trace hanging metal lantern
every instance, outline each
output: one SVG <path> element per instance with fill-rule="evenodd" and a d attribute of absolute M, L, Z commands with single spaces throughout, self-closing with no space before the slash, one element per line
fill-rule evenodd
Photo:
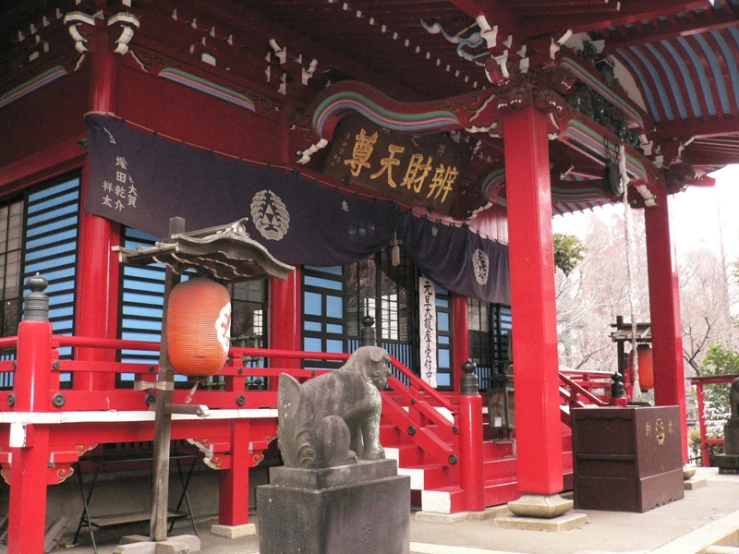
<path fill-rule="evenodd" d="M 209 376 L 218 373 L 224 366 L 227 360 L 230 343 L 231 308 L 229 293 L 224 286 L 204 278 L 196 278 L 175 286 L 169 297 L 167 316 L 168 350 L 171 363 L 177 373 L 196 376 Z"/>
<path fill-rule="evenodd" d="M 643 390 L 651 390 L 654 386 L 654 373 L 652 349 L 650 345 L 646 344 L 640 344 L 637 346 L 638 366 L 638 375 L 639 387 Z M 633 351 L 629 353 L 629 369 L 633 375 L 633 359 L 634 353 Z"/>

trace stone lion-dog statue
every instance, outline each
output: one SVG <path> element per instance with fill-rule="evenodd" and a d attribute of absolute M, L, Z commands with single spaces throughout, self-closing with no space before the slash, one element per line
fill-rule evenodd
<path fill-rule="evenodd" d="M 391 371 L 389 365 L 390 357 L 384 349 L 372 346 L 358 348 L 340 369 L 325 374 L 301 384 L 289 374 L 282 374 L 279 379 L 278 396 L 278 441 L 285 467 L 308 469 L 318 469 L 356 463 L 357 459 L 366 460 L 376 460 L 386 458 L 380 442 L 380 421 L 382 406 L 381 390 L 385 388 Z"/>

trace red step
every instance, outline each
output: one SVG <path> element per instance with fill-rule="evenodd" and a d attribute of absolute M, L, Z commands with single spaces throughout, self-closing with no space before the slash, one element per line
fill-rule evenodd
<path fill-rule="evenodd" d="M 483 465 L 484 471 L 484 481 L 495 479 L 505 478 L 515 480 L 516 478 L 516 458 L 511 457 L 492 460 L 485 460 Z"/>
<path fill-rule="evenodd" d="M 399 429 L 394 425 L 387 423 L 389 424 L 381 424 L 380 429 L 380 442 L 385 447 L 398 447 L 399 445 L 414 444 L 411 438 L 404 432 Z"/>
<path fill-rule="evenodd" d="M 457 486 L 449 486 L 437 489 L 422 491 L 422 509 L 425 511 L 434 511 L 442 513 L 454 513 L 466 510 L 464 490 Z"/>
<path fill-rule="evenodd" d="M 483 459 L 493 459 L 502 458 L 508 456 L 513 456 L 513 441 L 509 440 L 485 440 L 483 443 Z"/>
<path fill-rule="evenodd" d="M 385 447 L 388 448 L 395 448 L 398 452 L 397 461 L 398 459 L 398 467 L 403 467 L 403 468 L 416 466 L 428 463 L 423 451 L 418 446 L 410 444 L 412 445 L 401 445 L 393 447 Z"/>
<path fill-rule="evenodd" d="M 517 483 L 516 479 L 505 478 L 501 479 L 486 480 L 484 491 L 485 507 L 501 505 L 519 499 L 521 495 L 517 487 Z"/>

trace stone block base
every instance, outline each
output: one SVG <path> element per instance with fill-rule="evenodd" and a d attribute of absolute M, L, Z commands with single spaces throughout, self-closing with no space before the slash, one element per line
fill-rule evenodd
<path fill-rule="evenodd" d="M 261 554 L 397 554 L 408 554 L 410 541 L 410 477 L 398 476 L 396 460 L 381 460 L 318 470 L 307 470 L 278 467 L 270 469 L 271 484 L 257 487 L 257 508 L 259 516 L 259 541 Z"/>
<path fill-rule="evenodd" d="M 716 455 L 714 458 L 715 463 L 719 468 L 719 473 L 734 474 L 739 473 L 739 455 Z"/>
<path fill-rule="evenodd" d="M 212 534 L 230 539 L 238 539 L 247 536 L 256 535 L 256 526 L 251 523 L 232 526 L 217 524 L 212 525 L 209 532 Z"/>
<path fill-rule="evenodd" d="M 707 480 L 704 478 L 698 478 L 694 477 L 689 479 L 684 480 L 684 490 L 693 490 L 707 486 Z"/>
<path fill-rule="evenodd" d="M 488 508 L 482 511 L 468 511 L 449 514 L 434 512 L 426 512 L 420 511 L 415 514 L 415 520 L 434 523 L 455 523 L 463 521 L 482 521 L 508 515 L 510 515 L 510 511 L 506 505 L 501 506 L 496 506 Z"/>
<path fill-rule="evenodd" d="M 138 535 L 124 536 L 119 545 L 114 549 L 112 554 L 201 554 L 201 543 L 199 538 L 193 535 L 184 535 L 173 537 L 165 541 L 155 542 L 151 541 L 150 538 Z"/>
<path fill-rule="evenodd" d="M 546 519 L 533 517 L 521 517 L 517 516 L 507 517 L 499 517 L 494 520 L 494 526 L 499 528 L 540 531 L 557 532 L 570 530 L 578 528 L 584 525 L 587 521 L 587 517 L 585 514 L 573 513 L 569 513 L 561 516 Z"/>
<path fill-rule="evenodd" d="M 543 495 L 523 494 L 519 500 L 508 503 L 508 508 L 517 516 L 535 518 L 553 518 L 561 515 L 572 509 L 574 501 L 565 499 L 557 494 L 549 495 Z"/>

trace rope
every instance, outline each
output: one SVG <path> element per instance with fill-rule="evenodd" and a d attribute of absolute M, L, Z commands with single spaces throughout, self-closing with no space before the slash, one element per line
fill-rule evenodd
<path fill-rule="evenodd" d="M 632 240 L 631 235 L 632 219 L 628 199 L 629 178 L 626 169 L 626 163 L 625 146 L 620 144 L 618 154 L 619 178 L 622 180 L 624 189 L 623 196 L 626 256 L 626 265 L 628 296 L 632 331 L 631 336 L 633 379 L 632 400 L 638 400 L 641 396 L 641 392 L 638 378 L 639 374 L 636 336 L 637 332 L 637 328 L 634 297 L 634 284 L 631 263 Z"/>

